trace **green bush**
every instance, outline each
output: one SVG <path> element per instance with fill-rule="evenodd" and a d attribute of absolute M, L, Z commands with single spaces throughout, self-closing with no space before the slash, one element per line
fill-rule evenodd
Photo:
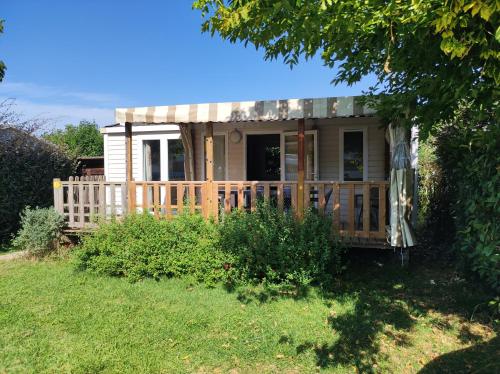
<path fill-rule="evenodd" d="M 71 175 L 74 169 L 73 161 L 69 159 L 67 155 L 55 146 L 22 130 L 5 127 L 0 123 L 0 244 L 9 242 L 13 234 L 19 230 L 20 226 L 19 216 L 26 206 L 50 207 L 53 203 L 53 193 L 52 184 L 53 178 L 66 178 Z"/>
<path fill-rule="evenodd" d="M 102 223 L 96 231 L 83 238 L 82 244 L 76 251 L 76 262 L 79 269 L 112 276 L 124 276 L 134 281 L 147 277 L 153 278 L 191 276 L 196 280 L 211 285 L 221 281 L 233 285 L 254 282 L 263 282 L 270 284 L 306 285 L 312 282 L 326 282 L 340 270 L 340 245 L 335 241 L 330 220 L 308 211 L 303 221 L 299 223 L 289 214 L 281 213 L 266 205 L 260 205 L 255 213 L 235 212 L 224 216 L 220 223 L 205 220 L 199 215 L 184 214 L 171 220 L 158 220 L 148 214 L 127 216 L 122 222 Z"/>
<path fill-rule="evenodd" d="M 129 215 L 122 222 L 115 221 L 101 224 L 98 230 L 83 238 L 82 244 L 76 251 L 76 259 L 79 269 L 87 269 L 100 274 L 115 276 L 124 276 L 134 281 L 147 277 L 158 279 L 162 277 L 169 277 L 192 276 L 198 281 L 210 284 L 224 280 L 227 272 L 224 268 L 225 263 L 230 262 L 230 258 L 219 249 L 217 228 L 213 223 L 205 221 L 200 215 L 183 214 L 170 221 L 164 220 L 157 220 L 149 214 Z"/>
<path fill-rule="evenodd" d="M 255 213 L 235 212 L 227 215 L 220 224 L 220 244 L 223 252 L 230 253 L 235 260 L 231 265 L 234 271 L 232 275 L 238 277 L 239 281 L 264 282 L 277 284 L 288 283 L 296 285 L 306 285 L 312 282 L 323 283 L 331 280 L 334 275 L 340 271 L 340 261 L 341 247 L 333 235 L 331 220 L 320 216 L 310 210 L 306 213 L 303 221 L 299 222 L 290 214 L 280 212 L 276 209 L 266 204 L 260 204 Z"/>
<path fill-rule="evenodd" d="M 470 269 L 494 289 L 500 290 L 500 134 L 500 127 L 494 113 L 480 120 L 475 117 L 473 103 L 462 106 L 453 121 L 441 124 L 435 138 L 432 142 L 438 167 L 439 177 L 432 189 L 430 205 L 426 218 L 427 222 L 425 227 L 435 244 L 449 244 L 462 261 L 465 268 Z M 446 227 L 445 233 L 442 227 Z"/>
<path fill-rule="evenodd" d="M 65 224 L 63 216 L 51 208 L 40 208 L 32 209 L 27 206 L 21 215 L 21 228 L 11 244 L 17 249 L 27 251 L 29 255 L 39 258 L 51 253 L 57 248 L 59 239 Z"/>

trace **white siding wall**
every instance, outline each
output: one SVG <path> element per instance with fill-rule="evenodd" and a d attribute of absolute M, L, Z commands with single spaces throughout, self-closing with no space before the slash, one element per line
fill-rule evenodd
<path fill-rule="evenodd" d="M 376 118 L 368 117 L 348 118 L 327 119 L 315 121 L 311 120 L 306 121 L 306 130 L 318 130 L 318 136 L 319 180 L 339 180 L 339 158 L 340 128 L 352 129 L 367 127 L 368 145 L 368 180 L 384 180 L 385 131 L 380 127 L 380 123 Z M 276 121 L 266 123 L 256 122 L 248 123 L 214 124 L 214 132 L 228 133 L 235 128 L 242 132 L 243 136 L 247 133 L 281 131 L 279 132 L 296 131 L 298 124 L 294 121 Z M 228 180 L 244 180 L 245 168 L 245 144 L 243 140 L 237 144 L 228 141 Z M 204 166 L 203 145 L 202 140 L 204 133 L 204 125 L 194 125 L 193 139 L 195 151 L 195 179 L 202 179 Z"/>
<path fill-rule="evenodd" d="M 363 127 L 367 128 L 368 144 L 368 180 L 384 180 L 384 172 L 385 133 L 377 119 L 372 117 L 363 117 L 359 118 L 341 118 L 306 121 L 306 130 L 318 130 L 318 136 L 319 180 L 339 180 L 339 156 L 340 128 L 352 129 Z M 125 142 L 124 133 L 111 133 L 104 136 L 105 146 L 105 174 L 108 181 L 125 181 Z M 235 128 L 239 129 L 243 134 L 269 131 L 274 132 L 296 131 L 297 126 L 296 121 L 275 121 L 269 122 L 236 123 L 222 124 L 214 123 L 214 133 L 228 133 Z M 237 145 L 228 140 L 228 180 L 243 180 L 245 171 L 245 158 L 244 139 Z M 140 139 L 141 135 L 158 135 L 159 137 L 179 133 L 170 131 L 159 132 L 154 131 L 133 132 L 133 175 L 136 180 L 142 180 L 140 158 L 142 142 Z M 193 141 L 195 160 L 195 179 L 199 180 L 203 178 L 203 167 L 204 161 L 202 140 L 204 133 L 204 126 L 194 124 L 193 129 Z"/>
<path fill-rule="evenodd" d="M 106 180 L 111 181 L 124 181 L 126 177 L 126 169 L 125 158 L 126 154 L 125 145 L 125 137 L 123 133 L 119 133 L 117 134 L 105 134 L 104 138 L 105 144 L 105 172 Z M 133 165 L 133 175 L 135 179 L 139 178 L 138 171 L 138 163 L 139 141 L 133 138 L 132 148 L 133 147 L 132 155 Z"/>

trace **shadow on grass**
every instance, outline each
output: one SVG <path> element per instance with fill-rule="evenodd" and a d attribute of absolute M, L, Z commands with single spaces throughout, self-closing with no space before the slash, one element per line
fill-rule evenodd
<path fill-rule="evenodd" d="M 306 298 L 310 296 L 311 287 L 298 287 L 290 285 L 283 285 L 279 286 L 271 285 L 260 285 L 237 287 L 230 285 L 225 285 L 224 287 L 227 292 L 236 294 L 236 298 L 243 304 L 249 304 L 253 302 L 256 302 L 261 304 L 275 301 L 286 298 L 297 300 Z"/>
<path fill-rule="evenodd" d="M 419 372 L 419 374 L 444 373 L 500 373 L 500 337 L 496 337 L 486 342 L 477 344 L 468 348 L 451 352 L 438 357 L 427 364 Z"/>
<path fill-rule="evenodd" d="M 434 312 L 446 315 L 455 315 L 465 319 L 469 318 L 475 306 L 490 296 L 461 279 L 450 269 L 419 267 L 403 269 L 393 264 L 387 258 L 372 260 L 368 259 L 350 265 L 340 280 L 329 290 L 320 290 L 325 303 L 331 310 L 327 320 L 335 336 L 331 343 L 312 341 L 296 342 L 296 353 L 301 354 L 313 350 L 316 356 L 316 365 L 323 368 L 354 365 L 359 372 L 375 372 L 377 362 L 385 361 L 386 355 L 383 345 L 388 342 L 397 347 L 408 347 L 412 345 L 410 334 L 421 316 L 426 316 L 431 319 L 432 327 L 445 331 L 453 328 L 447 320 L 440 317 L 433 317 Z M 282 294 L 267 290 L 239 292 L 237 297 L 243 302 L 259 301 L 267 302 L 284 296 L 298 298 L 307 297 L 310 290 L 306 289 L 296 293 Z M 464 325 L 460 331 L 458 338 L 464 343 L 478 344 L 478 355 L 487 354 L 495 349 L 481 343 L 483 337 L 474 333 Z M 442 360 L 442 365 L 446 366 L 448 361 L 445 354 Z M 335 306 L 337 302 L 341 305 L 340 310 L 336 313 Z M 440 358 L 436 358 L 436 367 L 440 365 Z M 282 337 L 283 341 L 289 342 L 289 337 Z M 491 341 L 491 346 L 499 341 Z M 433 334 L 430 327 L 428 333 Z"/>
<path fill-rule="evenodd" d="M 297 355 L 309 350 L 314 350 L 316 357 L 316 365 L 322 368 L 354 365 L 359 372 L 371 372 L 378 360 L 383 359 L 379 334 L 383 333 L 397 345 L 402 346 L 412 345 L 407 334 L 416 322 L 415 314 L 421 313 L 420 309 L 415 309 L 403 296 L 402 292 L 395 291 L 393 282 L 381 282 L 363 276 L 354 280 L 348 281 L 332 294 L 327 295 L 325 302 L 329 308 L 333 308 L 327 318 L 328 323 L 337 337 L 331 344 L 321 344 L 311 341 L 303 342 L 296 347 Z M 333 302 L 334 298 L 347 305 L 353 305 L 337 314 Z"/>

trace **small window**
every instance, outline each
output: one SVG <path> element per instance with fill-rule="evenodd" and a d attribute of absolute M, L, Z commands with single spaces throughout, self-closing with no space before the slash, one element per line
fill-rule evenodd
<path fill-rule="evenodd" d="M 225 174 L 226 176 L 226 150 L 225 148 L 226 144 L 225 139 L 225 135 L 214 135 L 213 139 L 214 141 L 214 180 L 218 181 L 222 181 L 226 179 Z"/>
<path fill-rule="evenodd" d="M 213 161 L 214 173 L 214 181 L 222 181 L 226 180 L 226 136 L 222 134 L 220 135 L 213 135 L 213 147 L 214 157 Z M 203 144 L 205 155 L 205 159 L 206 157 L 205 140 Z M 206 140 L 206 138 L 203 139 Z"/>
<path fill-rule="evenodd" d="M 345 131 L 343 134 L 343 181 L 363 181 L 364 171 L 364 146 L 363 131 Z"/>
<path fill-rule="evenodd" d="M 284 134 L 285 160 L 285 180 L 290 181 L 296 181 L 298 178 L 298 135 L 294 134 Z M 316 145 L 314 133 L 305 133 L 305 160 L 304 164 L 305 168 L 305 180 L 314 180 L 317 173 L 315 169 L 315 149 Z"/>
<path fill-rule="evenodd" d="M 181 181 L 185 180 L 184 159 L 184 150 L 183 145 L 181 139 L 168 139 L 168 179 L 171 181 Z"/>
<path fill-rule="evenodd" d="M 161 165 L 160 144 L 160 140 L 143 140 L 144 166 L 144 181 L 161 181 Z"/>

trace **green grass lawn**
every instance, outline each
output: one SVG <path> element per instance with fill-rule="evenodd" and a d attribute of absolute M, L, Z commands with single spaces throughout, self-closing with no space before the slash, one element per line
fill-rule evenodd
<path fill-rule="evenodd" d="M 192 285 L 186 280 L 145 281 L 133 284 L 121 279 L 104 278 L 74 271 L 68 261 L 33 262 L 18 260 L 0 263 L 0 373 L 51 372 L 93 373 L 98 372 L 209 372 L 256 373 L 275 372 L 306 373 L 321 370 L 336 372 L 416 372 L 423 368 L 423 372 L 499 372 L 499 343 L 496 333 L 486 321 L 469 320 L 475 305 L 488 298 L 476 288 L 441 269 L 417 269 L 404 270 L 370 264 L 357 268 L 350 268 L 330 295 L 311 288 L 308 294 L 296 298 L 273 295 L 260 288 L 230 291 L 221 288 L 209 289 L 202 285 Z M 478 307 L 475 316 L 482 318 L 482 307 Z"/>

